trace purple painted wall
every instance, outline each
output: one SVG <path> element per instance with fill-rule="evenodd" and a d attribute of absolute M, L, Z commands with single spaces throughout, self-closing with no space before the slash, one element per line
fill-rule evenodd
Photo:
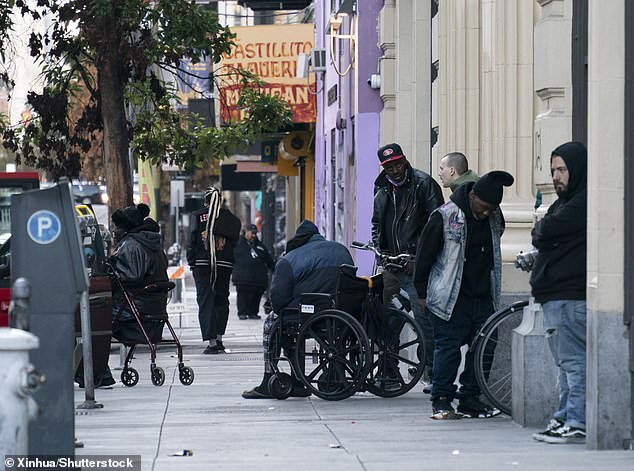
<path fill-rule="evenodd" d="M 371 89 L 367 82 L 371 74 L 376 73 L 381 51 L 378 47 L 378 16 L 384 0 L 357 0 L 356 31 L 356 61 L 352 69 L 343 77 L 339 76 L 332 65 L 330 47 L 331 36 L 326 34 L 326 27 L 331 14 L 331 0 L 317 0 L 315 12 L 315 47 L 326 49 L 328 69 L 325 73 L 317 74 L 317 120 L 315 140 L 315 192 L 315 222 L 325 236 L 349 245 L 352 240 L 366 241 L 370 239 L 374 180 L 378 174 L 376 151 L 379 145 L 380 125 L 380 112 L 384 106 L 377 90 Z M 361 274 L 370 274 L 373 266 L 373 256 L 367 252 L 351 251 Z M 337 45 L 343 43 L 344 49 L 340 59 L 337 46 L 334 56 L 342 72 L 346 70 L 350 53 L 349 40 L 336 40 Z M 336 129 L 337 112 L 341 107 L 346 127 L 341 130 Z M 345 18 L 340 34 L 349 34 L 350 18 Z M 328 105 L 328 92 L 333 93 L 336 86 L 338 100 Z M 334 169 L 331 161 L 333 128 L 336 159 Z"/>

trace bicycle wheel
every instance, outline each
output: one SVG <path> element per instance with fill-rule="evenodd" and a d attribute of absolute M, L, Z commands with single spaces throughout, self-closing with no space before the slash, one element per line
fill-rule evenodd
<path fill-rule="evenodd" d="M 375 395 L 386 398 L 396 397 L 406 393 L 416 385 L 422 376 L 425 365 L 425 348 L 423 330 L 414 319 L 404 312 L 396 309 L 387 309 L 383 328 L 375 337 L 370 339 L 373 356 L 372 368 L 366 382 L 366 387 L 368 391 Z"/>
<path fill-rule="evenodd" d="M 362 386 L 371 364 L 371 352 L 367 337 L 360 323 L 346 312 L 333 309 L 318 312 L 302 325 L 297 338 L 297 346 L 295 353 L 296 374 L 309 390 L 318 397 L 327 400 L 340 400 L 351 396 Z"/>
<path fill-rule="evenodd" d="M 513 304 L 501 311 L 494 313 L 484 324 L 475 338 L 472 348 L 474 352 L 475 372 L 477 382 L 487 400 L 502 412 L 508 415 L 512 414 L 512 331 L 522 322 L 523 308 L 528 305 L 528 301 L 521 301 Z"/>

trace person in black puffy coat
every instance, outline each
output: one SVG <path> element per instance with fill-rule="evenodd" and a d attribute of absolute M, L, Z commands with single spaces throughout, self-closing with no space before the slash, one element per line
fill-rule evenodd
<path fill-rule="evenodd" d="M 114 235 L 117 247 L 110 260 L 114 272 L 126 290 L 133 293 L 154 282 L 168 280 L 167 269 L 167 258 L 162 246 L 162 236 L 157 232 L 158 226 L 144 221 L 144 214 L 134 205 L 113 212 L 112 219 L 115 226 Z M 165 318 L 166 314 L 167 292 L 143 292 L 134 297 L 134 303 L 143 317 Z M 117 315 L 122 304 L 125 304 L 123 298 L 123 292 L 117 283 L 113 283 L 113 316 Z M 130 309 L 126 306 L 121 313 L 120 320 L 126 322 L 134 319 Z"/>
<path fill-rule="evenodd" d="M 232 280 L 237 292 L 238 319 L 260 319 L 259 312 L 261 298 L 268 286 L 268 272 L 274 270 L 274 262 L 267 249 L 257 237 L 257 226 L 249 223 L 244 234 L 240 239 L 234 251 L 235 260 Z"/>

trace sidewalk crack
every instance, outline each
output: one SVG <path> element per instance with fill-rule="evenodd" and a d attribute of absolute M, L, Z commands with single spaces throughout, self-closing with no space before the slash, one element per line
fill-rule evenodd
<path fill-rule="evenodd" d="M 157 444 L 155 455 L 152 461 L 152 471 L 154 470 L 159 453 L 161 444 L 163 429 L 165 424 L 166 418 L 170 403 L 171 395 L 174 383 L 176 369 L 173 373 L 172 381 L 169 387 L 168 395 L 164 412 L 161 422 Z"/>

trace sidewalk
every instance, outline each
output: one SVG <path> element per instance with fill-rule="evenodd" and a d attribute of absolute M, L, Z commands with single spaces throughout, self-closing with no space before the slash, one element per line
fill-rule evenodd
<path fill-rule="evenodd" d="M 77 455 L 141 455 L 143 470 L 323 470 L 507 470 L 634 470 L 634 453 L 630 451 L 587 451 L 583 445 L 547 445 L 530 439 L 535 429 L 522 429 L 505 416 L 481 420 L 435 421 L 430 419 L 431 403 L 420 387 L 397 399 L 382 399 L 363 392 L 340 402 L 328 402 L 315 397 L 278 400 L 243 400 L 240 393 L 258 384 L 262 376 L 261 330 L 263 320 L 238 320 L 235 310 L 235 292 L 231 299 L 232 309 L 224 342 L 230 353 L 217 355 L 203 355 L 204 343 L 200 341 L 193 285 L 190 278 L 185 293 L 187 308 L 182 317 L 172 316 L 171 321 L 183 344 L 186 364 L 194 369 L 196 379 L 190 387 L 179 383 L 175 350 L 167 345 L 159 350 L 157 364 L 165 369 L 166 381 L 162 387 L 154 387 L 150 380 L 148 348 L 140 348 L 132 364 L 139 372 L 140 381 L 131 389 L 120 384 L 119 355 L 115 348 L 109 361 L 117 383 L 112 389 L 97 389 L 96 399 L 104 409 L 76 410 L 76 438 L 85 445 L 76 451 Z M 75 388 L 75 404 L 83 403 L 84 391 Z M 170 456 L 184 450 L 192 450 L 193 456 Z"/>

